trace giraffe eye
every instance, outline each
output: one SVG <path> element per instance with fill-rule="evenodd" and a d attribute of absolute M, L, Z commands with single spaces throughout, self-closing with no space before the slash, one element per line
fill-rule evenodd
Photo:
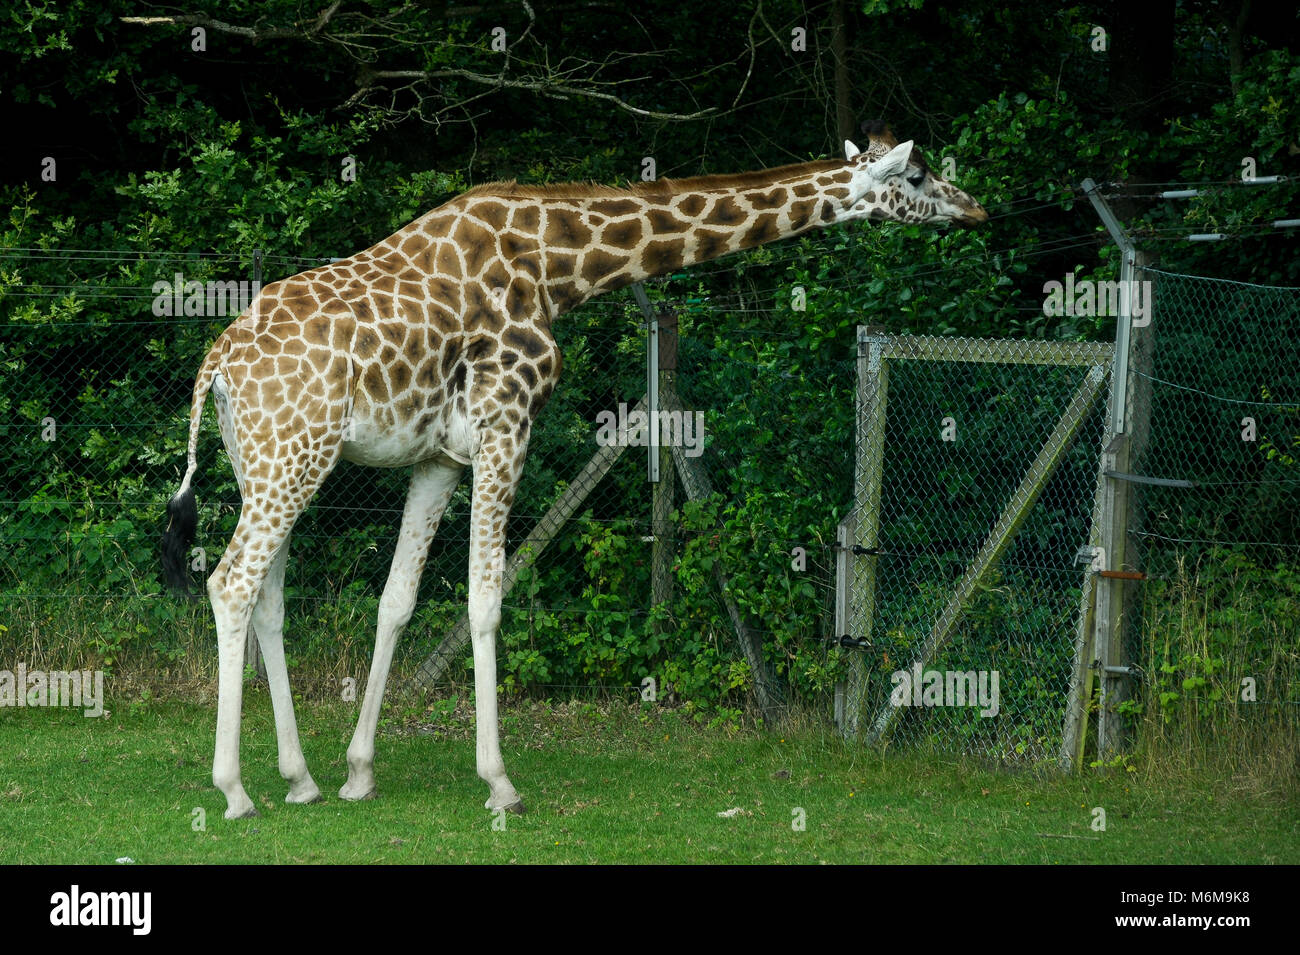
<path fill-rule="evenodd" d="M 915 188 L 920 188 L 925 179 L 925 173 L 917 173 L 907 177 L 909 184 Z"/>

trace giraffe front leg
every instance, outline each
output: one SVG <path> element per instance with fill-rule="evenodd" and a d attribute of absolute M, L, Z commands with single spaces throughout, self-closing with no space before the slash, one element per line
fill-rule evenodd
<path fill-rule="evenodd" d="M 496 626 L 483 626 L 475 622 L 474 598 L 472 590 L 470 614 L 475 675 L 476 707 L 476 761 L 478 775 L 489 785 L 490 795 L 484 807 L 492 810 L 501 809 L 520 814 L 524 813 L 524 805 L 506 773 L 499 742 L 499 728 L 496 692 Z M 496 616 L 499 620 L 500 595 L 498 590 L 495 599 Z"/>
<path fill-rule="evenodd" d="M 439 522 L 460 478 L 463 466 L 447 458 L 416 464 L 412 474 L 400 532 L 389 575 L 380 603 L 375 651 L 355 732 L 347 751 L 348 779 L 339 796 L 347 801 L 373 798 L 377 791 L 374 774 L 374 742 L 386 683 L 396 643 L 412 615 L 430 542 L 436 533 Z"/>
<path fill-rule="evenodd" d="M 496 638 L 501 616 L 502 584 L 506 522 L 523 456 L 522 446 L 514 453 L 499 454 L 502 445 L 485 441 L 475 461 L 475 487 L 472 511 L 469 600 L 468 610 L 474 659 L 476 704 L 476 758 L 478 775 L 489 785 L 490 795 L 484 806 L 522 814 L 524 805 L 506 773 L 500 749 L 497 699 Z"/>

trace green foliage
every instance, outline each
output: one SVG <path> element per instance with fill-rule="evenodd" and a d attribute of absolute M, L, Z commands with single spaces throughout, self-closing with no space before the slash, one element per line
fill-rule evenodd
<path fill-rule="evenodd" d="M 1275 219 L 1295 218 L 1294 157 L 1300 149 L 1295 132 L 1300 119 L 1300 54 L 1283 49 L 1270 49 L 1252 58 L 1230 95 L 1217 100 L 1203 114 L 1173 119 L 1166 149 L 1176 158 L 1179 179 L 1206 184 L 1197 198 L 1155 206 L 1140 225 L 1153 229 L 1176 227 L 1179 232 L 1216 232 L 1253 234 L 1262 237 L 1226 243 L 1194 243 L 1171 249 L 1170 266 L 1199 274 L 1249 280 L 1259 284 L 1300 285 L 1300 265 L 1294 229 L 1280 234 L 1270 225 Z M 1246 173 L 1259 177 L 1283 174 L 1291 170 L 1291 182 L 1278 186 L 1242 186 Z"/>
<path fill-rule="evenodd" d="M 1218 720 L 1252 707 L 1285 705 L 1294 698 L 1296 664 L 1285 638 L 1300 631 L 1300 574 L 1294 566 L 1261 567 L 1238 551 L 1219 549 L 1211 553 L 1196 578 L 1186 573 L 1171 584 L 1157 583 L 1148 604 L 1146 630 L 1150 647 L 1148 701 L 1165 724 L 1199 725 L 1216 711 L 1227 710 Z M 1254 686 L 1248 694 L 1243 681 L 1248 678 Z"/>

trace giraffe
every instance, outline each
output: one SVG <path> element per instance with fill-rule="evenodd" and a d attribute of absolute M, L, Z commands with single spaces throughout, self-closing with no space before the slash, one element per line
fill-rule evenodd
<path fill-rule="evenodd" d="M 978 202 L 933 174 L 911 141 L 899 144 L 886 126 L 873 124 L 865 151 L 846 140 L 845 159 L 806 162 L 753 172 L 641 183 L 626 189 L 588 184 L 529 186 L 505 181 L 478 186 L 435 209 L 364 252 L 265 286 L 248 309 L 217 338 L 198 370 L 190 411 L 187 465 L 179 489 L 169 502 L 162 546 L 166 580 L 174 589 L 188 593 L 186 557 L 198 524 L 193 481 L 201 416 L 209 391 L 242 498 L 237 528 L 207 583 L 218 643 L 218 710 L 212 781 L 227 799 L 228 820 L 257 814 L 241 782 L 239 752 L 244 651 L 250 624 L 263 653 L 275 718 L 280 775 L 289 783 L 288 803 L 310 803 L 322 798 L 300 747 L 283 649 L 284 577 L 292 526 L 340 458 L 375 467 L 412 467 L 397 545 L 379 605 L 375 649 L 339 797 L 354 801 L 375 796 L 374 739 L 395 644 L 412 614 L 428 547 L 465 466 L 472 469 L 468 611 L 475 673 L 477 774 L 489 787 L 488 809 L 523 812 L 522 801 L 507 775 L 499 744 L 495 660 L 506 525 L 533 423 L 561 375 L 561 355 L 551 334 L 552 321 L 594 296 L 690 265 L 832 224 L 862 219 L 973 225 L 988 219 Z"/>

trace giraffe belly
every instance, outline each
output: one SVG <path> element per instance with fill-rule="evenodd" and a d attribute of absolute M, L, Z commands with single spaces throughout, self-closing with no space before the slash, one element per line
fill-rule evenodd
<path fill-rule="evenodd" d="M 417 452 L 406 443 L 369 439 L 365 441 L 344 441 L 341 450 L 342 459 L 358 464 L 374 467 L 398 467 L 409 466 L 432 455 Z"/>
<path fill-rule="evenodd" d="M 372 416 L 360 411 L 345 428 L 341 452 L 342 459 L 358 464 L 377 467 L 398 467 L 407 466 L 443 454 L 462 464 L 468 464 L 473 452 L 468 424 L 460 414 L 440 415 L 428 413 L 413 421 L 406 421 L 399 425 L 385 415 Z"/>

